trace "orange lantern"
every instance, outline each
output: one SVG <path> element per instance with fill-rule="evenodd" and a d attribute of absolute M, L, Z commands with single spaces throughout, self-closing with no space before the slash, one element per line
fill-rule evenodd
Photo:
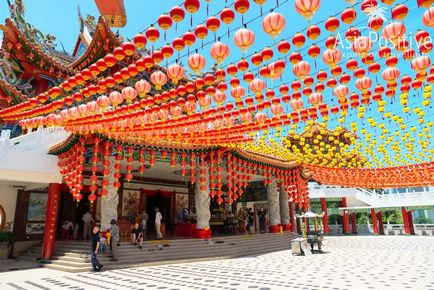
<path fill-rule="evenodd" d="M 286 21 L 283 15 L 279 13 L 273 12 L 272 12 L 266 16 L 263 20 L 262 24 L 263 28 L 263 30 L 273 38 L 277 38 L 280 33 L 282 32 L 285 27 Z"/>
<path fill-rule="evenodd" d="M 311 20 L 318 9 L 319 9 L 320 5 L 320 0 L 296 0 L 295 2 L 295 6 L 297 13 L 301 15 L 307 20 Z"/>
<path fill-rule="evenodd" d="M 235 32 L 234 37 L 234 44 L 240 48 L 242 52 L 246 52 L 251 46 L 254 43 L 255 39 L 255 34 L 250 30 L 246 28 L 243 28 Z"/>
<path fill-rule="evenodd" d="M 219 41 L 218 41 L 211 46 L 210 53 L 213 58 L 216 62 L 220 64 L 224 62 L 225 59 L 229 56 L 230 50 L 228 46 L 228 45 L 225 44 Z"/>

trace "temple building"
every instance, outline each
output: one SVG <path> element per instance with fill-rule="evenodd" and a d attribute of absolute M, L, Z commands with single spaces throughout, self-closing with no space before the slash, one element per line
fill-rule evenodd
<path fill-rule="evenodd" d="M 148 215 L 148 239 L 154 240 L 156 208 L 161 211 L 168 238 L 186 238 L 209 239 L 218 236 L 263 233 L 293 237 L 302 230 L 296 215 L 312 211 L 322 214 L 325 234 L 329 233 L 328 213 L 337 215 L 335 233 L 357 233 L 357 212 L 369 212 L 372 222 L 371 231 L 377 235 L 385 232 L 380 208 L 401 210 L 406 234 L 414 233 L 411 211 L 432 205 L 430 198 L 418 197 L 407 203 L 388 202 L 373 190 L 400 186 L 411 188 L 420 187 L 426 192 L 432 191 L 434 163 L 424 159 L 418 164 L 379 168 L 367 168 L 371 161 L 368 149 L 362 154 L 355 129 L 339 125 L 332 129 L 327 125 L 329 106 L 313 103 L 309 110 L 291 102 L 292 114 L 285 114 L 279 99 L 271 89 L 265 91 L 265 82 L 251 73 L 236 78 L 238 70 L 246 72 L 244 56 L 237 65 L 222 66 L 225 48 L 218 38 L 214 42 L 222 46 L 211 53 L 216 63 L 206 70 L 204 56 L 188 51 L 191 74 L 187 74 L 179 62 L 163 61 L 195 42 L 196 36 L 190 31 L 159 49 L 147 47 L 147 41 L 154 43 L 161 36 L 155 25 L 126 42 L 111 28 L 124 27 L 128 21 L 123 1 L 95 1 L 101 15 L 98 19 L 78 13 L 77 39 L 71 54 L 55 45 L 55 36 L 44 34 L 25 20 L 23 3 L 17 0 L 10 7 L 10 16 L 0 28 L 4 34 L 0 54 L 0 129 L 0 230 L 7 229 L 13 231 L 15 238 L 15 256 L 33 244 L 42 242 L 41 257 L 46 261 L 54 257 L 56 240 L 61 239 L 61 229 L 67 220 L 78 224 L 79 240 L 83 229 L 83 216 L 88 210 L 104 234 L 109 230 L 111 220 L 116 220 L 123 238 L 129 235 L 132 226 L 145 211 Z M 172 25 L 172 17 L 177 24 L 185 18 L 185 10 L 174 7 L 169 16 L 165 14 L 158 21 L 162 33 Z M 279 58 L 264 75 L 280 78 L 277 66 L 287 65 Z M 344 97 L 340 108 L 334 107 L 329 110 L 347 112 L 349 103 Z M 241 77 L 248 84 L 250 97 L 240 85 Z M 282 103 L 290 88 L 281 84 Z M 280 134 L 283 126 L 292 126 L 289 134 Z M 259 219 L 260 210 L 265 210 L 264 225 Z M 227 83 L 233 100 L 226 99 Z M 296 89 L 292 96 L 292 101 L 299 101 Z M 253 216 L 253 227 L 249 229 L 249 214 Z M 193 15 L 194 5 L 186 8 Z M 299 79 L 309 83 L 306 75 Z"/>

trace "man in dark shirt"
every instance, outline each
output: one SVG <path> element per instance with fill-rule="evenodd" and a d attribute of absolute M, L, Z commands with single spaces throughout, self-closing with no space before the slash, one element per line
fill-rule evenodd
<path fill-rule="evenodd" d="M 260 233 L 265 233 L 266 231 L 266 210 L 265 212 L 264 208 L 260 208 L 259 213 L 258 211 L 259 223 L 260 229 Z"/>
<path fill-rule="evenodd" d="M 93 235 L 91 241 L 92 252 L 91 253 L 91 262 L 93 270 L 93 271 L 98 272 L 103 268 L 103 265 L 97 260 L 97 256 L 99 248 L 100 242 L 100 233 L 99 235 L 100 228 L 97 226 L 96 225 L 93 229 Z"/>
<path fill-rule="evenodd" d="M 139 223 L 135 223 L 134 228 L 131 233 L 131 240 L 134 245 L 138 245 L 136 244 L 139 243 L 139 248 L 142 249 L 143 237 L 143 230 L 139 225 Z"/>

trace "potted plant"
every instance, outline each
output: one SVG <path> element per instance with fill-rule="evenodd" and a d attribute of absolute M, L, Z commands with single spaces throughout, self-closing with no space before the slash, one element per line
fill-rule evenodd
<path fill-rule="evenodd" d="M 11 251 L 14 238 L 12 231 L 10 230 L 11 226 L 11 222 L 10 224 L 6 224 L 6 225 L 2 231 L 0 231 L 0 260 L 5 259 L 6 259 L 11 255 Z"/>

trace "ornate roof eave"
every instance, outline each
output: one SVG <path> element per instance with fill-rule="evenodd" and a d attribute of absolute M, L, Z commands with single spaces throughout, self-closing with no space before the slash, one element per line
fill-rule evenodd
<path fill-rule="evenodd" d="M 27 97 L 19 91 L 13 86 L 7 82 L 1 79 L 0 80 L 0 87 L 1 89 L 7 96 L 11 96 L 13 101 L 14 101 L 13 104 L 18 104 L 28 99 L 27 98 Z M 0 103 L 0 107 L 3 107 L 1 105 Z M 14 100 L 15 98 L 15 102 Z"/>
<path fill-rule="evenodd" d="M 67 67 L 73 69 L 83 69 L 96 61 L 96 60 L 103 55 L 100 54 L 105 53 L 110 49 L 120 45 L 120 43 L 115 35 L 111 30 L 106 22 L 102 16 L 99 19 L 91 42 L 84 53 L 76 60 Z M 109 39 L 109 43 L 114 43 L 107 49 L 104 48 L 104 39 L 105 39 Z"/>
<path fill-rule="evenodd" d="M 67 65 L 60 62 L 46 53 L 37 45 L 28 39 L 26 35 L 18 28 L 12 19 L 8 18 L 7 17 L 6 21 L 6 28 L 11 29 L 16 33 L 19 38 L 19 43 L 23 42 L 27 45 L 32 47 L 38 54 L 41 58 L 47 60 L 47 62 L 53 66 L 58 70 L 62 72 L 63 76 L 69 76 L 74 74 L 77 72 L 73 69 L 67 67 Z M 8 38 L 7 40 L 7 35 L 5 32 L 2 45 L 7 51 L 10 51 L 7 44 Z M 45 68 L 39 67 L 41 70 L 45 71 Z M 51 72 L 46 74 L 52 74 Z"/>
<path fill-rule="evenodd" d="M 264 164 L 281 169 L 293 169 L 301 166 L 295 161 L 289 161 L 255 152 L 238 149 L 232 149 L 219 146 L 185 145 L 180 145 L 176 146 L 173 144 L 165 143 L 167 144 L 145 143 L 139 144 L 131 142 L 124 142 L 116 140 L 112 140 L 103 136 L 99 136 L 103 139 L 115 142 L 126 146 L 130 146 L 138 148 L 157 149 L 163 149 L 174 150 L 180 152 L 196 152 L 194 153 L 207 152 L 213 150 L 222 149 L 227 152 L 230 152 L 241 159 L 250 161 L 256 163 Z M 80 135 L 71 135 L 66 139 L 49 149 L 49 154 L 57 155 L 67 151 L 80 140 Z"/>

